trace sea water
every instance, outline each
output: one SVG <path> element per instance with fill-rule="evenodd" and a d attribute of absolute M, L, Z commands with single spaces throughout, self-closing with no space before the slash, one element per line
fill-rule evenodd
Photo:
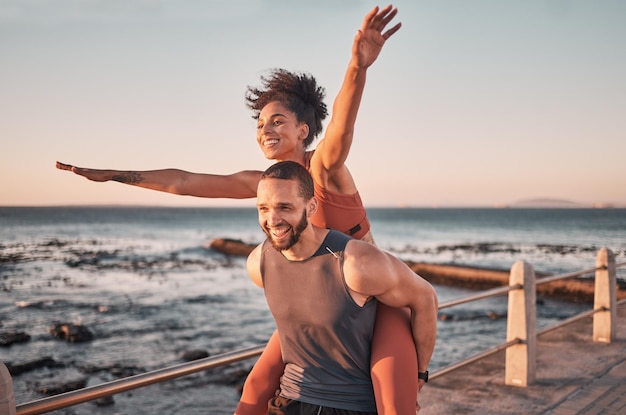
<path fill-rule="evenodd" d="M 30 336 L 30 341 L 0 348 L 0 359 L 6 363 L 22 364 L 49 357 L 54 364 L 13 377 L 17 404 L 44 398 L 43 390 L 82 378 L 92 385 L 181 363 L 184 352 L 201 349 L 213 355 L 264 343 L 275 328 L 261 289 L 252 284 L 245 271 L 245 258 L 231 257 L 210 250 L 207 243 L 216 238 L 231 238 L 254 244 L 263 240 L 254 208 L 69 207 L 0 207 L 0 332 L 24 332 Z M 598 248 L 609 247 L 619 261 L 626 261 L 626 209 L 402 209 L 380 208 L 368 210 L 377 245 L 406 260 L 508 269 L 516 260 L 525 259 L 540 273 L 566 273 L 594 267 Z M 89 403 L 53 411 L 57 414 L 207 414 L 232 414 L 239 397 L 238 384 L 255 360 L 251 359 L 219 370 L 209 371 L 115 395 L 111 404 L 99 406 Z M 439 321 L 437 346 L 430 367 L 432 371 L 505 341 L 506 319 L 488 316 L 506 316 L 505 295 L 445 310 L 452 318 Z M 539 327 L 551 325 L 591 306 L 540 298 L 537 311 Z M 72 344 L 53 337 L 48 329 L 57 322 L 82 324 L 94 332 L 94 341 Z M 467 289 L 437 286 L 440 303 L 473 294 Z M 618 278 L 626 280 L 623 268 L 619 270 Z"/>

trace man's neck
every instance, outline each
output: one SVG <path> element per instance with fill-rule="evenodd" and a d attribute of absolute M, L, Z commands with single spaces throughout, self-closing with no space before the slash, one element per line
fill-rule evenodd
<path fill-rule="evenodd" d="M 282 255 L 287 259 L 291 261 L 301 261 L 309 258 L 315 254 L 324 240 L 329 231 L 330 230 L 318 227 L 310 224 L 302 233 L 297 243 L 289 249 L 281 251 Z"/>

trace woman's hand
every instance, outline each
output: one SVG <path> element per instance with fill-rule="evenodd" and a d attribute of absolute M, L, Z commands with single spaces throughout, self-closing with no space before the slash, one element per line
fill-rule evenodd
<path fill-rule="evenodd" d="M 115 171 L 111 170 L 103 170 L 83 168 L 78 167 L 68 164 L 62 163 L 58 161 L 56 163 L 56 168 L 62 170 L 70 171 L 76 174 L 84 177 L 92 181 L 99 182 L 105 182 L 113 179 L 114 174 L 115 176 Z"/>
<path fill-rule="evenodd" d="M 367 68 L 372 65 L 377 58 L 385 43 L 385 41 L 400 29 L 402 23 L 398 23 L 388 30 L 383 33 L 386 27 L 397 14 L 398 10 L 390 5 L 379 11 L 377 6 L 365 16 L 362 26 L 356 35 L 353 47 L 353 56 L 357 64 L 361 67 Z"/>

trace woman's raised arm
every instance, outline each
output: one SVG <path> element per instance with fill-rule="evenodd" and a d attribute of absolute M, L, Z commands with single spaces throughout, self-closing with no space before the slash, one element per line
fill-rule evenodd
<path fill-rule="evenodd" d="M 354 39 L 351 59 L 345 75 L 343 84 L 333 104 L 332 113 L 324 138 L 319 144 L 311 161 L 314 175 L 316 168 L 320 168 L 332 175 L 335 170 L 343 170 L 352 142 L 354 128 L 366 80 L 366 71 L 377 59 L 387 39 L 400 29 L 402 23 L 398 23 L 385 32 L 386 27 L 396 15 L 398 10 L 390 5 L 381 10 L 377 7 L 371 10 L 365 17 L 361 26 Z"/>

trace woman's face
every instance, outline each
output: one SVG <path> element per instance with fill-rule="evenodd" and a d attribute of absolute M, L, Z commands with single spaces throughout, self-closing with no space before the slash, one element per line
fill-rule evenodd
<path fill-rule="evenodd" d="M 281 103 L 276 100 L 267 104 L 260 112 L 257 124 L 257 141 L 266 158 L 271 160 L 282 161 L 290 160 L 302 163 L 304 154 L 304 140 L 308 134 L 308 125 L 298 121 L 296 115 Z"/>

